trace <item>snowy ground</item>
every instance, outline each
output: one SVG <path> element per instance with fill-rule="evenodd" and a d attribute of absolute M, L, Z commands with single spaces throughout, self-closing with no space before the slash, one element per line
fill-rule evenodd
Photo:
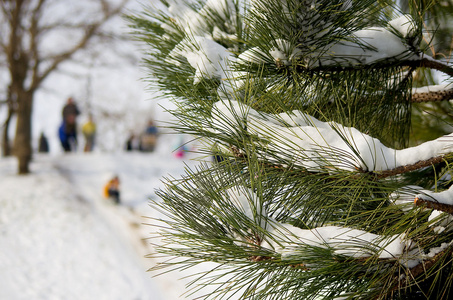
<path fill-rule="evenodd" d="M 173 107 L 167 99 L 153 99 L 157 95 L 145 90 L 145 84 L 138 79 L 145 77 L 138 65 L 125 64 L 113 56 L 112 61 L 115 68 L 98 64 L 94 56 L 89 67 L 69 62 L 61 67 L 61 72 L 54 73 L 36 94 L 33 112 L 33 147 L 37 148 L 38 138 L 41 132 L 46 133 L 50 146 L 50 155 L 36 154 L 31 165 L 32 174 L 25 176 L 16 176 L 17 163 L 14 158 L 0 158 L 0 300 L 51 300 L 56 299 L 73 300 L 167 300 L 180 299 L 188 279 L 182 278 L 192 271 L 174 272 L 155 277 L 156 273 L 146 272 L 157 262 L 144 256 L 154 251 L 147 239 L 155 229 L 143 224 L 149 222 L 148 217 L 162 217 L 148 206 L 148 199 L 154 196 L 155 189 L 163 187 L 161 180 L 169 175 L 179 177 L 183 172 L 184 164 L 194 165 L 190 155 L 183 160 L 175 157 L 171 151 L 181 144 L 182 137 L 173 135 L 161 136 L 156 152 L 149 154 L 135 152 L 126 153 L 121 150 L 127 137 L 131 132 L 140 133 L 149 119 L 154 119 L 159 126 L 171 119 L 160 105 L 168 109 Z M 59 144 L 57 130 L 61 122 L 61 109 L 69 96 L 74 96 L 82 113 L 79 117 L 79 126 L 84 123 L 89 113 L 93 115 L 97 124 L 97 151 L 89 154 L 79 153 L 64 154 Z M 112 174 L 118 174 L 121 181 L 122 205 L 116 206 L 102 198 L 102 187 Z M 14 137 L 15 123 L 14 118 L 10 127 L 10 138 Z M 0 120 L 4 119 L 7 110 L 0 108 Z"/>
<path fill-rule="evenodd" d="M 170 174 L 176 177 L 183 173 L 184 164 L 194 165 L 194 161 L 177 159 L 167 146 L 156 149 L 155 153 L 84 153 L 36 155 L 31 166 L 32 174 L 25 176 L 16 176 L 16 159 L 0 159 L 0 299 L 157 299 L 177 299 L 184 291 L 184 280 L 177 280 L 184 275 L 176 272 L 156 277 L 145 271 L 156 263 L 150 259 L 143 257 L 152 250 L 144 238 L 154 229 L 145 225 L 145 217 L 158 216 L 148 205 L 148 197 L 154 197 L 154 190 L 163 186 L 161 178 Z M 102 197 L 102 186 L 112 173 L 118 174 L 121 180 L 122 198 L 122 206 L 116 206 Z"/>

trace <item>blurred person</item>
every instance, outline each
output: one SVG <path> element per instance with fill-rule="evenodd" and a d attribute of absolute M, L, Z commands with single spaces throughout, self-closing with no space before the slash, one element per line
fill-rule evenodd
<path fill-rule="evenodd" d="M 130 133 L 130 134 L 126 142 L 126 146 L 125 147 L 126 151 L 141 150 L 140 139 L 140 138 L 133 133 Z"/>
<path fill-rule="evenodd" d="M 65 152 L 75 151 L 77 147 L 77 117 L 80 113 L 80 112 L 73 98 L 69 97 L 66 104 L 63 108 L 62 113 L 63 121 L 59 129 L 59 135 L 62 146 Z"/>
<path fill-rule="evenodd" d="M 85 143 L 84 152 L 90 152 L 93 150 L 94 146 L 96 131 L 96 125 L 93 120 L 91 113 L 88 118 L 88 120 L 82 127 L 82 135 L 83 133 L 85 139 Z"/>
<path fill-rule="evenodd" d="M 153 152 L 155 148 L 157 140 L 158 130 L 153 121 L 149 119 L 146 129 L 144 133 L 141 137 L 140 142 L 141 147 L 141 151 L 148 152 Z"/>
<path fill-rule="evenodd" d="M 69 152 L 76 149 L 76 143 L 77 143 L 76 139 L 77 139 L 75 134 L 74 136 L 74 132 L 66 132 L 66 127 L 64 121 L 60 126 L 58 130 L 58 133 L 59 137 L 62 147 L 65 152 Z"/>
<path fill-rule="evenodd" d="M 49 146 L 47 137 L 45 136 L 43 132 L 41 132 L 38 143 L 38 152 L 43 153 L 48 153 L 49 151 Z"/>
<path fill-rule="evenodd" d="M 120 204 L 120 192 L 119 185 L 120 183 L 118 175 L 114 175 L 106 184 L 104 187 L 104 196 L 105 198 L 109 198 L 113 200 L 115 204 Z"/>

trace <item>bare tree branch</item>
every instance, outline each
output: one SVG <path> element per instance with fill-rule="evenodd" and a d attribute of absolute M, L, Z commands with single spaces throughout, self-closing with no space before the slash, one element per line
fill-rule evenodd
<path fill-rule="evenodd" d="M 96 42 L 95 37 L 103 39 L 110 34 L 102 32 L 105 24 L 112 18 L 118 16 L 129 0 L 114 1 L 108 0 L 95 1 L 96 5 L 101 5 L 90 11 L 86 9 L 83 5 L 79 6 L 80 13 L 89 12 L 97 13 L 96 18 L 75 17 L 76 22 L 71 25 L 68 17 L 61 25 L 54 20 L 56 26 L 52 27 L 47 21 L 42 24 L 44 14 L 50 6 L 47 0 L 14 0 L 14 1 L 0 1 L 0 15 L 2 19 L 2 25 L 0 29 L 5 36 L 0 42 L 0 58 L 9 71 L 10 77 L 7 83 L 9 93 L 5 103 L 8 104 L 8 117 L 3 128 L 3 140 L 8 140 L 6 129 L 12 116 L 17 114 L 16 130 L 14 144 L 14 153 L 19 163 L 19 174 L 29 173 L 28 166 L 32 156 L 31 137 L 31 119 L 34 94 L 41 86 L 43 81 L 64 62 L 73 58 L 74 54 L 84 49 L 91 43 Z M 47 55 L 49 51 L 43 45 L 46 41 L 44 33 L 66 33 L 71 29 L 79 35 L 80 39 L 73 42 L 72 46 L 63 50 L 59 48 L 52 51 L 61 51 L 56 53 Z M 108 38 L 112 39 L 113 34 Z"/>
<path fill-rule="evenodd" d="M 30 55 L 33 62 L 32 71 L 32 82 L 35 82 L 37 80 L 37 76 L 40 63 L 39 53 L 38 48 L 38 38 L 40 31 L 38 27 L 38 23 L 41 12 L 42 5 L 44 4 L 45 0 L 40 0 L 35 8 L 32 13 L 31 24 L 29 32 L 30 32 Z"/>
<path fill-rule="evenodd" d="M 86 30 L 84 35 L 80 41 L 73 47 L 69 50 L 55 57 L 49 66 L 40 74 L 34 73 L 36 74 L 34 79 L 32 82 L 30 89 L 34 89 L 41 84 L 42 81 L 63 62 L 69 59 L 77 52 L 85 47 L 94 36 L 98 34 L 99 28 L 106 22 L 113 17 L 119 14 L 124 7 L 128 0 L 124 0 L 112 10 L 107 11 L 109 12 L 104 11 L 104 15 L 102 19 L 95 23 L 85 26 Z"/>

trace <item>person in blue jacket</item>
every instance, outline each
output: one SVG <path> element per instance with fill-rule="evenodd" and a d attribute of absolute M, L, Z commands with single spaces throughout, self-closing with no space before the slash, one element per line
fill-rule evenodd
<path fill-rule="evenodd" d="M 72 97 L 68 97 L 67 103 L 63 108 L 62 115 L 63 121 L 59 129 L 59 136 L 62 147 L 65 152 L 69 152 L 76 149 L 77 143 L 77 126 L 76 119 L 80 112 Z"/>

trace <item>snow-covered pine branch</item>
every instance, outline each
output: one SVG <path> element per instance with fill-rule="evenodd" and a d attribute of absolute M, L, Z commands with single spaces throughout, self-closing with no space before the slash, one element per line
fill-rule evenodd
<path fill-rule="evenodd" d="M 394 259 L 406 267 L 410 268 L 419 263 L 420 252 L 418 253 L 416 246 L 411 240 L 401 235 L 390 236 L 386 237 L 356 229 L 336 226 L 331 226 L 319 227 L 311 229 L 302 229 L 288 224 L 272 223 L 266 242 L 262 244 L 263 247 L 272 249 L 281 255 L 282 260 L 298 259 L 298 256 L 303 257 L 307 247 L 318 247 L 332 250 L 333 254 L 351 257 L 358 259 L 367 258 L 373 256 L 380 259 Z M 310 265 L 304 265 L 310 269 Z"/>
<path fill-rule="evenodd" d="M 415 31 L 413 21 L 405 14 L 388 23 L 388 28 L 374 27 L 363 29 L 353 33 L 342 41 L 332 43 L 322 49 L 308 52 L 303 48 L 283 39 L 275 39 L 268 50 L 255 47 L 239 54 L 238 63 L 245 64 L 253 63 L 260 64 L 270 60 L 279 65 L 289 65 L 298 63 L 302 60 L 307 67 L 312 68 L 323 66 L 344 66 L 373 64 L 380 61 L 397 60 L 415 60 L 421 57 L 407 45 L 406 39 L 411 39 Z M 218 64 L 228 58 L 232 64 L 236 62 L 236 56 L 224 53 L 229 50 L 214 41 L 218 37 L 226 37 L 232 40 L 239 37 L 221 31 L 215 26 L 213 30 L 205 23 L 207 11 L 223 17 L 225 22 L 232 23 L 236 17 L 234 3 L 230 0 L 224 3 L 220 1 L 217 5 L 212 1 L 208 1 L 203 9 L 198 12 L 187 6 L 177 9 L 173 2 L 170 2 L 169 13 L 181 28 L 186 28 L 186 41 L 181 42 L 168 57 L 167 62 L 179 65 L 180 60 L 174 60 L 175 56 L 187 57 L 190 65 L 195 69 L 195 83 L 197 83 L 200 77 L 218 77 L 218 73 L 231 69 L 231 65 Z M 163 24 L 163 29 L 172 30 L 168 25 Z M 193 62 L 192 56 L 197 57 L 197 62 Z M 228 76 L 220 76 L 222 80 Z"/>
<path fill-rule="evenodd" d="M 183 1 L 167 0 L 168 6 L 166 13 L 181 29 L 185 31 L 187 35 L 191 35 L 208 38 L 217 37 L 223 37 L 235 38 L 236 36 L 231 33 L 235 31 L 235 25 L 237 16 L 236 6 L 233 0 L 222 0 L 218 1 L 214 0 L 207 0 L 201 9 L 195 9 L 195 2 L 192 3 Z M 229 32 L 222 31 L 218 26 L 209 26 L 213 18 L 218 18 L 222 21 L 217 23 L 227 27 Z M 173 28 L 167 24 L 163 23 L 161 27 L 169 32 L 173 32 Z M 167 38 L 171 38 L 170 34 Z"/>
<path fill-rule="evenodd" d="M 453 151 L 453 134 L 409 148 L 397 150 L 386 147 L 377 139 L 363 133 L 352 127 L 346 127 L 334 122 L 322 122 L 311 116 L 299 111 L 275 115 L 260 113 L 248 106 L 235 101 L 218 101 L 212 109 L 212 125 L 217 134 L 227 136 L 234 136 L 244 127 L 249 134 L 257 137 L 256 143 L 261 159 L 268 161 L 285 161 L 287 166 L 292 165 L 297 165 L 316 172 L 335 172 L 339 170 L 369 172 L 374 172 L 378 173 L 416 164 L 420 162 L 443 156 Z"/>
<path fill-rule="evenodd" d="M 179 65 L 182 59 L 186 59 L 191 66 L 195 69 L 193 84 L 197 84 L 203 78 L 215 78 L 221 80 L 226 78 L 225 70 L 228 68 L 228 62 L 234 60 L 234 56 L 224 47 L 211 39 L 199 36 L 192 36 L 194 37 L 184 39 L 181 43 L 177 45 L 173 51 L 168 56 L 167 61 L 174 64 Z"/>
<path fill-rule="evenodd" d="M 398 60 L 416 60 L 420 58 L 420 55 L 414 51 L 414 45 L 408 45 L 408 41 L 413 39 L 416 32 L 414 21 L 407 15 L 403 15 L 389 22 L 387 28 L 381 27 L 372 27 L 359 30 L 346 37 L 344 41 L 340 41 L 327 46 L 325 49 L 320 49 L 318 53 L 313 54 L 314 59 L 309 66 L 311 68 L 334 65 L 338 66 L 367 65 L 377 63 L 381 61 Z"/>
<path fill-rule="evenodd" d="M 403 266 L 409 269 L 414 268 L 425 261 L 433 258 L 448 247 L 453 241 L 431 249 L 427 253 L 421 252 L 415 242 L 403 234 L 384 236 L 352 228 L 336 226 L 326 226 L 309 229 L 302 229 L 286 223 L 282 223 L 270 218 L 263 204 L 258 201 L 259 197 L 251 190 L 245 191 L 236 186 L 227 190 L 225 195 L 237 209 L 243 213 L 246 218 L 258 228 L 262 228 L 259 240 L 253 241 L 258 246 L 276 254 L 283 260 L 299 261 L 298 265 L 302 265 L 306 271 L 316 267 L 316 263 L 311 264 L 303 261 L 312 246 L 331 250 L 334 255 L 350 257 L 359 260 L 373 256 L 379 259 L 398 262 Z M 249 244 L 253 237 L 242 239 Z M 441 224 L 436 223 L 438 229 L 439 225 L 448 226 L 445 222 Z M 272 259 L 271 256 L 263 259 Z M 438 233 L 443 232 L 439 229 Z M 448 224 L 452 223 L 451 219 Z"/>
<path fill-rule="evenodd" d="M 163 220 L 172 230 L 163 233 L 180 247 L 167 246 L 162 253 L 183 258 L 182 265 L 188 267 L 206 261 L 219 263 L 219 268 L 232 267 L 231 278 L 199 275 L 204 286 L 220 283 L 209 297 L 223 296 L 238 291 L 243 298 L 275 299 L 342 298 L 387 299 L 396 295 L 410 298 L 413 289 L 421 290 L 429 296 L 446 295 L 452 286 L 450 258 L 453 236 L 451 216 L 436 209 L 447 204 L 435 201 L 452 195 L 433 193 L 439 188 L 450 190 L 451 180 L 444 180 L 438 185 L 438 175 L 450 172 L 453 149 L 453 134 L 429 134 L 426 142 L 410 147 L 409 132 L 414 126 L 411 117 L 413 100 L 420 96 L 447 100 L 449 91 L 411 91 L 415 72 L 423 68 L 438 70 L 453 77 L 453 66 L 425 55 L 422 40 L 426 11 L 413 6 L 405 14 L 385 1 L 363 0 L 247 0 L 192 1 L 164 0 L 165 10 L 157 18 L 149 35 L 144 28 L 144 38 L 152 49 L 148 65 L 162 89 L 181 99 L 173 113 L 177 118 L 174 127 L 181 132 L 193 134 L 205 143 L 200 151 L 205 156 L 217 155 L 214 163 L 207 163 L 195 171 L 187 170 L 187 176 L 180 182 L 169 181 L 167 190 L 158 192 L 163 201 L 154 201 L 171 220 Z M 437 284 L 444 279 L 445 287 L 426 290 L 418 283 Z M 418 207 L 421 202 L 435 211 Z"/>
<path fill-rule="evenodd" d="M 416 195 L 414 199 L 414 204 L 420 206 L 425 206 L 444 212 L 446 212 L 453 215 L 453 185 L 450 188 L 441 192 L 435 192 L 427 190 L 422 189 L 419 194 Z"/>

